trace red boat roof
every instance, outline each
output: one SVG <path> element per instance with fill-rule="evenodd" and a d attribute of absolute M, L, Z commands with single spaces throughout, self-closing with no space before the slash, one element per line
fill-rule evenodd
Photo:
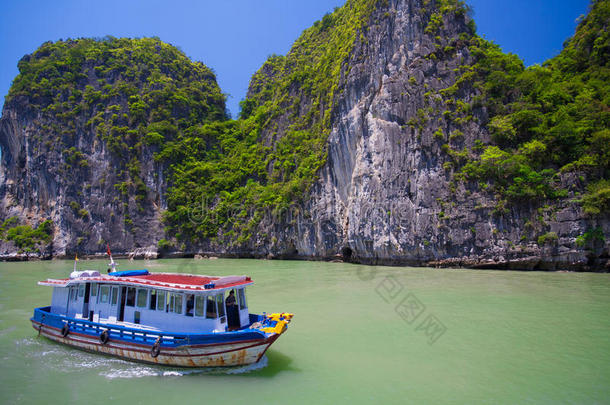
<path fill-rule="evenodd" d="M 102 275 L 97 272 L 82 272 L 77 276 L 64 279 L 48 279 L 37 284 L 42 285 L 64 287 L 70 285 L 86 282 L 92 282 L 116 284 L 140 286 L 153 287 L 165 289 L 192 291 L 203 291 L 216 290 L 248 285 L 253 283 L 249 276 L 229 276 L 219 277 L 200 275 L 169 273 L 153 273 L 142 275 L 135 275 L 123 277 L 118 277 L 110 275 Z"/>

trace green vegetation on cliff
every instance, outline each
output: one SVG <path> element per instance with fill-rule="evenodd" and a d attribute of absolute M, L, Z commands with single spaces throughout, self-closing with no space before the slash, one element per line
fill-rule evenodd
<path fill-rule="evenodd" d="M 224 97 L 211 70 L 199 62 L 193 62 L 180 50 L 155 38 L 125 39 L 108 37 L 101 39 L 81 39 L 45 43 L 32 54 L 24 57 L 18 64 L 20 73 L 15 79 L 6 100 L 6 105 L 14 105 L 25 114 L 32 110 L 33 123 L 38 127 L 37 134 L 30 139 L 32 150 L 51 162 L 56 155 L 62 164 L 52 168 L 61 174 L 63 187 L 70 189 L 71 207 L 76 217 L 86 221 L 89 213 L 86 209 L 75 210 L 74 206 L 86 203 L 84 196 L 92 186 L 101 188 L 103 194 L 118 192 L 119 197 L 113 201 L 113 214 L 120 214 L 128 230 L 135 232 L 132 219 L 139 212 L 152 211 L 153 207 L 145 205 L 156 198 L 145 182 L 144 164 L 149 163 L 152 154 L 171 147 L 177 142 L 187 142 L 200 126 L 208 122 L 220 122 L 226 119 Z M 101 142 L 110 153 L 113 173 L 105 173 L 101 183 L 92 185 L 83 181 L 91 178 L 93 152 Z M 114 183 L 104 183 L 109 177 Z"/>
<path fill-rule="evenodd" d="M 33 111 L 43 111 L 41 129 L 53 135 L 36 145 L 43 152 L 55 149 L 62 156 L 65 173 L 90 170 L 87 152 L 75 146 L 82 131 L 91 131 L 111 151 L 117 162 L 117 182 L 113 186 L 128 206 L 127 200 L 143 201 L 149 192 L 141 174 L 142 159 L 152 157 L 165 171 L 167 181 L 165 221 L 168 238 L 159 243 L 166 248 L 177 242 L 222 238 L 222 243 L 244 242 L 252 238 L 255 227 L 267 215 L 284 210 L 305 196 L 327 158 L 327 144 L 333 113 L 355 44 L 365 40 L 372 14 L 378 6 L 388 6 L 387 0 L 351 0 L 304 31 L 286 56 L 271 56 L 251 80 L 248 97 L 242 102 L 239 120 L 226 120 L 223 96 L 212 73 L 204 64 L 191 62 L 181 51 L 156 39 L 83 39 L 47 43 L 19 62 L 19 71 L 6 102 L 22 103 Z M 448 13 L 463 17 L 469 11 L 462 0 L 425 0 L 420 12 L 424 18 L 423 32 L 436 38 L 436 49 L 428 55 L 428 59 L 453 58 L 458 49 L 466 48 L 474 63 L 455 68 L 461 75 L 454 85 L 438 92 L 448 109 L 442 115 L 460 125 L 472 121 L 476 110 L 492 136 L 492 144 L 477 143 L 473 150 L 453 151 L 450 142 L 464 137 L 464 131 L 454 128 L 442 149 L 453 160 L 444 167 L 454 170 L 455 179 L 487 186 L 496 194 L 500 210 L 510 203 L 529 201 L 540 203 L 586 189 L 581 201 L 587 215 L 603 215 L 610 211 L 610 130 L 609 95 L 610 71 L 608 66 L 610 5 L 609 0 L 593 0 L 590 14 L 582 20 L 574 37 L 567 42 L 562 53 L 541 66 L 526 68 L 517 56 L 503 53 L 499 47 L 477 36 L 471 20 L 451 43 L 440 45 Z M 71 208 L 78 217 L 85 218 L 90 214 L 75 201 Z M 573 175 L 570 184 L 562 183 L 560 174 Z M 438 127 L 434 137 L 445 142 L 443 130 Z M 131 219 L 125 214 L 124 222 L 130 228 Z M 541 241 L 553 242 L 552 234 Z"/>
<path fill-rule="evenodd" d="M 610 77 L 609 55 L 610 39 L 607 27 L 610 20 L 610 2 L 606 0 L 594 0 L 591 5 L 590 13 L 581 21 L 574 37 L 567 41 L 561 54 L 540 66 L 536 65 L 526 69 L 517 56 L 504 53 L 495 45 L 476 37 L 471 38 L 470 50 L 477 58 L 477 62 L 470 66 L 454 86 L 443 91 L 445 95 L 453 95 L 466 88 L 473 88 L 481 95 L 473 100 L 472 106 L 483 105 L 489 115 L 488 125 L 494 144 L 480 149 L 462 168 L 458 178 L 480 182 L 490 182 L 500 201 L 541 201 L 567 195 L 570 187 L 577 191 L 589 183 L 583 202 L 586 213 L 596 215 L 610 212 L 610 190 L 607 179 L 610 175 Z M 559 173 L 575 173 L 578 180 L 567 186 L 560 181 Z"/>
<path fill-rule="evenodd" d="M 192 63 L 178 49 L 154 39 L 84 39 L 45 43 L 35 53 L 19 61 L 20 73 L 12 86 L 7 102 L 25 97 L 31 108 L 42 110 L 53 124 L 44 123 L 58 134 L 58 145 L 48 144 L 50 148 L 60 147 L 67 171 L 87 170 L 90 166 L 86 154 L 74 147 L 78 133 L 84 129 L 94 131 L 118 160 L 117 172 L 122 181 L 114 185 L 127 206 L 129 195 L 141 202 L 148 191 L 140 172 L 143 147 L 153 150 L 155 161 L 165 167 L 168 183 L 166 195 L 167 209 L 164 214 L 168 233 L 180 240 L 195 240 L 216 237 L 221 232 L 230 240 L 242 242 L 250 238 L 251 230 L 266 213 L 285 208 L 302 197 L 315 180 L 317 172 L 326 160 L 326 143 L 330 130 L 331 114 L 341 77 L 348 67 L 346 62 L 356 41 L 360 39 L 378 0 L 351 0 L 304 31 L 287 56 L 272 56 L 252 79 L 249 98 L 243 101 L 240 120 L 226 121 L 224 111 L 224 99 L 211 72 L 200 63 Z M 288 129 L 280 133 L 276 120 L 282 117 L 290 122 Z M 81 217 L 80 210 L 72 210 Z"/>
<path fill-rule="evenodd" d="M 6 241 L 13 242 L 19 250 L 19 253 L 40 253 L 41 248 L 48 244 L 52 241 L 53 225 L 52 221 L 48 220 L 44 221 L 34 228 L 28 225 L 19 225 L 19 221 L 17 217 L 10 217 L 0 224 L 0 241 Z"/>
<path fill-rule="evenodd" d="M 45 43 L 36 52 L 23 58 L 18 65 L 20 71 L 10 90 L 7 101 L 23 104 L 29 109 L 43 112 L 40 124 L 44 138 L 37 147 L 42 154 L 56 150 L 62 154 L 65 164 L 63 168 L 66 172 L 85 170 L 90 166 L 86 156 L 92 151 L 79 150 L 75 147 L 82 132 L 92 132 L 104 143 L 115 159 L 118 178 L 123 181 L 114 186 L 125 194 L 136 195 L 136 200 L 142 200 L 147 191 L 140 172 L 143 149 L 147 147 L 157 149 L 191 131 L 193 126 L 225 119 L 224 100 L 212 71 L 200 63 L 191 61 L 179 50 L 154 38 L 122 39 L 108 37 L 103 39 L 80 39 Z"/>
<path fill-rule="evenodd" d="M 231 240 L 242 242 L 250 238 L 254 227 L 266 212 L 282 210 L 293 202 L 299 201 L 315 180 L 317 172 L 326 160 L 326 144 L 330 131 L 331 116 L 341 77 L 348 68 L 346 63 L 355 43 L 366 28 L 369 17 L 378 0 L 349 0 L 344 6 L 327 15 L 304 32 L 286 56 L 271 56 L 251 80 L 249 97 L 241 103 L 241 118 L 236 121 L 204 125 L 191 132 L 190 136 L 165 147 L 158 157 L 172 162 L 171 186 L 167 193 L 168 202 L 167 221 L 180 237 L 195 239 L 203 237 L 214 238 L 221 230 Z M 285 131 L 280 132 L 277 120 L 285 120 L 289 122 Z"/>
<path fill-rule="evenodd" d="M 45 43 L 31 55 L 24 57 L 18 64 L 20 73 L 15 79 L 7 97 L 7 103 L 16 98 L 25 97 L 32 109 L 41 109 L 46 113 L 52 113 L 61 123 L 68 123 L 86 111 L 94 118 L 90 124 L 97 128 L 101 135 L 121 133 L 120 126 L 136 129 L 146 136 L 149 132 L 146 127 L 152 122 L 167 122 L 166 135 L 174 136 L 178 131 L 196 123 L 224 119 L 224 98 L 219 89 L 212 71 L 201 63 L 192 61 L 178 49 L 155 38 L 130 39 L 108 37 L 101 39 L 81 39 Z M 120 104 L 127 99 L 127 105 Z"/>

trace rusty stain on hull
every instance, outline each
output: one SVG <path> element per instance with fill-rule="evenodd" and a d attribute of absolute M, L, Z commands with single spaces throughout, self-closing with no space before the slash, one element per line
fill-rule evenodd
<path fill-rule="evenodd" d="M 237 343 L 227 346 L 223 346 L 223 352 L 214 352 L 219 349 L 215 347 L 194 348 L 186 346 L 175 349 L 176 355 L 166 354 L 162 348 L 158 357 L 152 357 L 150 350 L 130 349 L 125 342 L 109 340 L 104 346 L 97 338 L 80 335 L 76 338 L 69 336 L 63 337 L 60 332 L 52 328 L 43 327 L 39 330 L 41 335 L 54 341 L 75 347 L 83 350 L 111 355 L 134 361 L 163 365 L 185 367 L 203 367 L 238 366 L 256 363 L 263 355 L 269 346 L 276 340 L 278 336 L 273 336 L 263 340 L 258 344 L 246 343 Z M 38 331 L 38 327 L 33 323 L 34 329 Z"/>

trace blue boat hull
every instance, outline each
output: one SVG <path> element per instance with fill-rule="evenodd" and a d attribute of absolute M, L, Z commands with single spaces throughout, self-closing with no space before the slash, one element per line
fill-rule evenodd
<path fill-rule="evenodd" d="M 280 335 L 279 333 L 265 333 L 259 330 L 247 329 L 230 332 L 199 334 L 191 334 L 150 331 L 82 320 L 51 313 L 49 307 L 36 308 L 31 321 L 34 328 L 41 335 L 55 341 L 88 351 L 102 353 L 130 360 L 163 365 L 185 367 L 210 367 L 247 365 L 259 361 L 269 347 Z M 264 316 L 251 314 L 250 323 L 263 321 Z"/>

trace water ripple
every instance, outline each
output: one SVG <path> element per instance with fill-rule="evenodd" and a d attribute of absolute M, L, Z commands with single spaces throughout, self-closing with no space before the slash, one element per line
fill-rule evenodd
<path fill-rule="evenodd" d="M 244 366 L 226 367 L 215 367 L 196 369 L 182 369 L 151 365 L 145 365 L 107 356 L 93 354 L 38 339 L 34 337 L 30 337 L 15 341 L 17 347 L 28 347 L 23 351 L 25 356 L 31 359 L 43 360 L 45 367 L 55 371 L 61 371 L 65 373 L 77 373 L 87 370 L 95 369 L 100 370 L 99 375 L 111 379 L 124 379 L 150 377 L 177 377 L 195 374 L 223 374 L 227 375 L 247 373 L 264 368 L 268 365 L 268 359 L 266 355 L 257 363 Z"/>
<path fill-rule="evenodd" d="M 268 365 L 268 360 L 267 356 L 263 356 L 263 358 L 257 363 L 244 366 L 228 367 L 214 367 L 198 369 L 168 369 L 151 366 L 144 366 L 140 365 L 123 369 L 116 369 L 100 372 L 100 375 L 109 379 L 126 378 L 124 379 L 134 378 L 138 378 L 155 376 L 160 377 L 178 377 L 197 374 L 227 374 L 227 375 L 247 373 L 264 368 Z"/>

